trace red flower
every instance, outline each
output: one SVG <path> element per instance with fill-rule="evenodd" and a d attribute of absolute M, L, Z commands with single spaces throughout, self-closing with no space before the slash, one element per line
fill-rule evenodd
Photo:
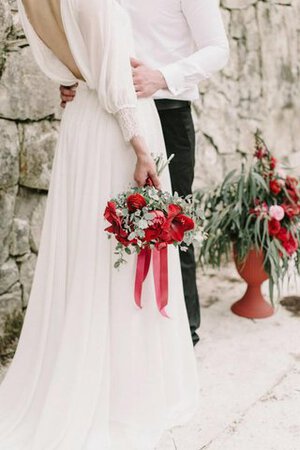
<path fill-rule="evenodd" d="M 280 232 L 281 226 L 279 221 L 275 219 L 271 219 L 268 223 L 268 227 L 269 235 L 272 236 L 278 236 L 276 235 Z"/>
<path fill-rule="evenodd" d="M 290 237 L 290 233 L 286 228 L 282 227 L 281 227 L 279 232 L 277 233 L 276 238 L 282 242 L 284 242 L 288 241 Z"/>
<path fill-rule="evenodd" d="M 275 157 L 271 156 L 270 159 L 270 167 L 273 171 L 277 165 L 277 159 Z"/>
<path fill-rule="evenodd" d="M 299 181 L 296 177 L 290 176 L 288 175 L 286 178 L 286 187 L 293 190 L 297 190 L 299 186 Z"/>
<path fill-rule="evenodd" d="M 118 216 L 116 209 L 116 205 L 115 203 L 110 201 L 107 204 L 104 214 L 105 219 L 110 223 L 114 225 L 121 225 L 121 220 L 120 216 Z"/>
<path fill-rule="evenodd" d="M 249 213 L 256 216 L 257 217 L 261 216 L 264 217 L 268 214 L 268 210 L 269 210 L 268 206 L 266 202 L 263 202 L 261 205 L 259 199 L 256 199 L 255 202 L 255 208 L 251 208 L 249 211 Z"/>
<path fill-rule="evenodd" d="M 260 160 L 264 158 L 267 154 L 266 150 L 263 148 L 257 148 L 257 149 L 254 155 L 257 159 L 261 159 Z"/>
<path fill-rule="evenodd" d="M 172 204 L 168 208 L 168 215 L 166 223 L 164 227 L 164 231 L 162 235 L 163 240 L 168 243 L 171 244 L 175 242 L 181 242 L 184 237 L 184 233 L 193 229 L 195 225 L 193 220 L 189 217 L 183 214 L 182 213 L 182 208 L 176 205 Z"/>
<path fill-rule="evenodd" d="M 291 219 L 300 214 L 300 207 L 295 203 L 291 203 L 289 204 L 283 204 L 282 206 L 284 210 L 286 215 Z"/>
<path fill-rule="evenodd" d="M 136 242 L 136 240 L 129 241 L 127 238 L 128 237 L 119 236 L 121 235 L 116 235 L 115 237 L 118 242 L 119 242 L 126 247 L 130 245 L 131 244 L 137 243 Z"/>
<path fill-rule="evenodd" d="M 281 244 L 283 245 L 283 246 L 289 256 L 290 256 L 297 251 L 299 245 L 297 239 L 290 233 L 289 239 Z"/>
<path fill-rule="evenodd" d="M 140 194 L 138 193 L 135 194 L 131 194 L 127 199 L 127 205 L 130 212 L 134 212 L 137 210 L 141 209 L 147 205 L 145 198 Z"/>
<path fill-rule="evenodd" d="M 113 202 L 108 202 L 104 214 L 105 219 L 112 225 L 105 229 L 105 231 L 118 235 L 125 238 L 127 237 L 127 233 L 122 227 L 122 219 L 117 213 L 116 208 L 116 204 Z"/>
<path fill-rule="evenodd" d="M 295 190 L 292 188 L 287 188 L 286 190 L 291 201 L 295 202 L 296 204 L 299 200 L 299 195 L 296 190 Z"/>
<path fill-rule="evenodd" d="M 269 185 L 271 191 L 274 195 L 278 195 L 281 192 L 282 188 L 281 183 L 276 179 L 271 179 Z"/>
<path fill-rule="evenodd" d="M 159 238 L 162 232 L 164 224 L 166 223 L 166 219 L 165 214 L 161 211 L 152 211 L 151 214 L 153 214 L 153 219 L 151 219 L 152 225 L 145 229 L 145 235 L 144 239 L 147 243 L 151 241 Z"/>

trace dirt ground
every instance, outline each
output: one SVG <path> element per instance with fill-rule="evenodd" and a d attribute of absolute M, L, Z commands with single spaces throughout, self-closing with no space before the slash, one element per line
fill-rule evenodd
<path fill-rule="evenodd" d="M 285 283 L 282 293 L 288 306 L 279 305 L 273 317 L 267 319 L 253 320 L 243 319 L 231 313 L 230 306 L 234 301 L 240 298 L 245 289 L 232 264 L 218 272 L 208 271 L 205 275 L 199 272 L 199 289 L 202 301 L 202 325 L 200 331 L 201 339 L 195 350 L 198 362 L 200 385 L 200 403 L 198 412 L 190 423 L 167 432 L 156 450 L 300 450 L 300 280 L 295 279 L 288 287 Z M 267 285 L 263 289 L 267 294 Z"/>
<path fill-rule="evenodd" d="M 231 313 L 230 306 L 234 301 L 240 298 L 245 289 L 232 264 L 218 272 L 208 271 L 204 274 L 199 271 L 199 289 L 202 305 L 202 323 L 200 331 L 200 342 L 195 349 L 199 370 L 200 392 L 200 403 L 198 412 L 190 423 L 166 432 L 157 450 L 299 450 L 300 445 L 300 280 L 296 280 L 289 287 L 285 286 L 282 295 L 287 298 L 288 308 L 279 305 L 273 317 L 260 320 L 250 320 L 241 318 Z M 2 367 L 2 377 L 6 370 Z M 263 290 L 267 293 L 267 285 Z"/>

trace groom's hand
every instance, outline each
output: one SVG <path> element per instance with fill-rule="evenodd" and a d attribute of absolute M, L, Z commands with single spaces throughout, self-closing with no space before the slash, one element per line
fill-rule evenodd
<path fill-rule="evenodd" d="M 78 83 L 75 84 L 71 86 L 65 86 L 61 85 L 60 88 L 60 94 L 61 102 L 60 106 L 63 108 L 65 108 L 66 104 L 74 100 L 76 93 L 76 88 L 78 87 Z"/>
<path fill-rule="evenodd" d="M 134 58 L 131 58 L 131 63 L 133 75 L 133 80 L 135 89 L 138 97 L 143 98 L 150 97 L 158 91 L 158 90 L 167 88 L 166 82 L 162 74 L 159 70 L 154 70 L 148 67 L 141 62 Z"/>

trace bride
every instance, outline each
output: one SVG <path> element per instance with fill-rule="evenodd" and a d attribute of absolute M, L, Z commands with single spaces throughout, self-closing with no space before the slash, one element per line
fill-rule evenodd
<path fill-rule="evenodd" d="M 197 370 L 184 302 L 178 252 L 173 248 L 169 249 L 169 267 L 170 275 L 168 319 L 160 315 L 155 305 L 155 291 L 152 276 L 147 277 L 143 292 L 143 310 L 138 310 L 133 301 L 135 266 L 134 256 L 120 272 L 113 268 L 113 250 L 115 243 L 106 238 L 103 213 L 107 200 L 136 182 L 141 187 L 149 175 L 157 188 L 171 189 L 167 171 L 159 181 L 150 153 L 165 153 L 160 123 L 152 99 L 137 100 L 131 76 L 130 58 L 134 53 L 130 23 L 127 14 L 115 0 L 18 0 L 20 17 L 35 58 L 41 69 L 52 80 L 65 85 L 79 84 L 76 100 L 67 106 L 63 116 L 54 162 L 38 260 L 29 303 L 17 351 L 0 389 L 0 450 L 154 450 L 164 430 L 189 420 L 197 407 Z"/>

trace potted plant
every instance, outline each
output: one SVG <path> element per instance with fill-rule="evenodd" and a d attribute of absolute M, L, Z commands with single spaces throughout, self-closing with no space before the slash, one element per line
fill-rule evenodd
<path fill-rule="evenodd" d="M 300 186 L 299 179 L 284 173 L 260 136 L 258 131 L 255 136 L 255 150 L 253 159 L 247 165 L 247 159 L 243 160 L 240 171 L 232 171 L 227 175 L 222 184 L 210 191 L 199 194 L 206 215 L 204 229 L 207 235 L 200 249 L 200 261 L 202 265 L 208 264 L 214 267 L 220 267 L 224 257 L 228 260 L 233 251 L 234 258 L 238 271 L 248 284 L 247 290 L 242 299 L 235 303 L 232 307 L 233 312 L 243 317 L 260 318 L 270 316 L 274 310 L 274 285 L 278 288 L 279 293 L 280 282 L 286 274 L 292 259 L 296 270 L 300 275 Z M 265 301 L 261 293 L 261 283 L 269 278 L 270 296 L 272 305 Z"/>

